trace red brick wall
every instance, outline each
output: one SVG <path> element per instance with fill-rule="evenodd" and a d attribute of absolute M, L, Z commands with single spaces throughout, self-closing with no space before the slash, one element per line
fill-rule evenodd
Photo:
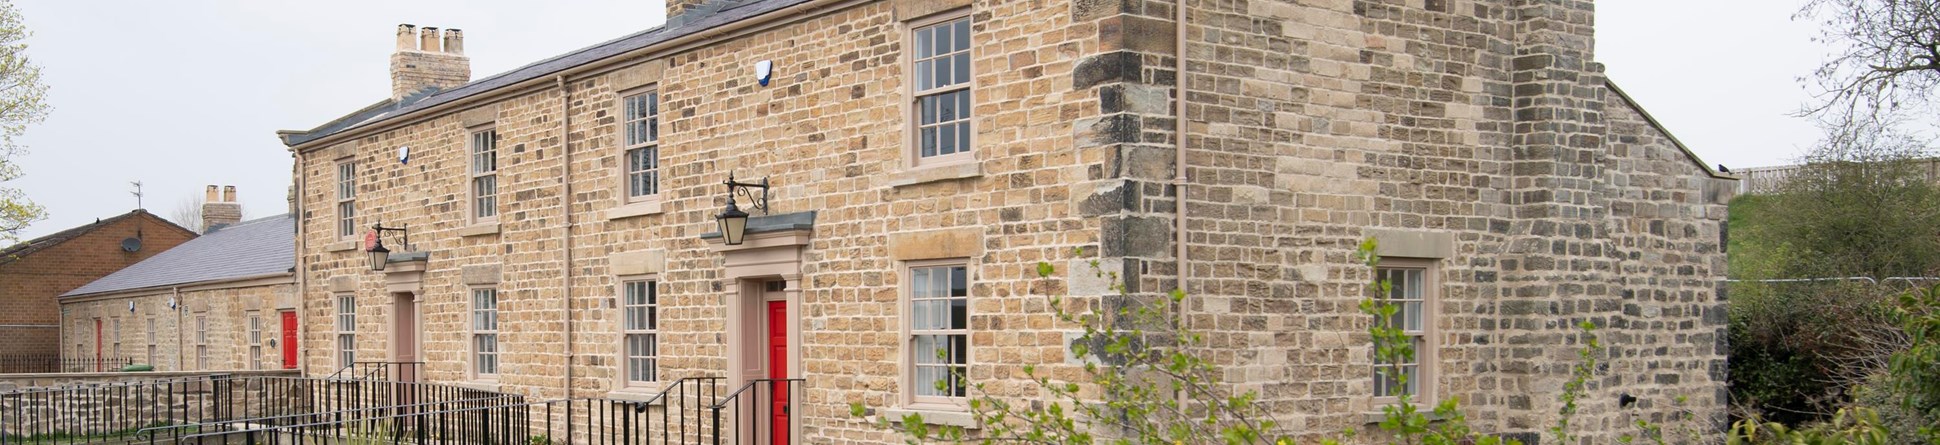
<path fill-rule="evenodd" d="M 61 351 L 57 324 L 61 322 L 57 296 L 187 241 L 196 235 L 145 212 L 131 217 L 105 222 L 104 226 L 50 247 L 30 253 L 0 266 L 0 340 L 0 355 L 25 354 L 46 354 Z M 136 236 L 139 231 L 144 241 L 141 250 L 132 253 L 123 251 L 120 244 L 123 239 Z"/>

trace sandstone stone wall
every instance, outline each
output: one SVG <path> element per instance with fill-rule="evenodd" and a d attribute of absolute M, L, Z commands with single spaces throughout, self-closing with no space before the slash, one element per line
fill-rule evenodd
<path fill-rule="evenodd" d="M 713 231 L 727 176 L 771 179 L 773 213 L 817 212 L 813 235 L 800 257 L 799 300 L 803 433 L 818 443 L 895 442 L 847 413 L 850 402 L 885 408 L 904 407 L 901 265 L 913 260 L 966 257 L 972 274 L 970 377 L 1003 397 L 1037 398 L 1019 370 L 1028 363 L 1066 379 L 1079 375 L 1064 359 L 1071 328 L 1052 322 L 1043 294 L 1107 294 L 1100 280 L 1032 279 L 1037 261 L 1058 264 L 1060 277 L 1079 275 L 1090 259 L 1127 278 L 1132 304 L 1180 285 L 1174 218 L 1184 212 L 1191 328 L 1207 332 L 1228 383 L 1261 391 L 1288 431 L 1308 439 L 1364 426 L 1373 406 L 1367 318 L 1356 310 L 1370 273 L 1351 258 L 1363 237 L 1386 237 L 1395 256 L 1433 256 L 1439 296 L 1435 398 L 1461 397 L 1482 429 L 1530 436 L 1546 427 L 1575 350 L 1574 321 L 1603 325 L 1611 368 L 1594 382 L 1582 423 L 1595 441 L 1625 430 L 1629 419 L 1663 415 L 1678 394 L 1707 419 L 1722 413 L 1718 236 L 1729 180 L 1712 176 L 1608 86 L 1590 54 L 1589 2 L 1461 1 L 1187 2 L 1186 46 L 1174 42 L 1173 2 L 971 2 L 977 163 L 954 169 L 906 168 L 904 22 L 962 5 L 949 2 L 887 1 L 860 4 L 686 50 L 625 61 L 551 84 L 335 142 L 298 145 L 305 344 L 306 369 L 312 376 L 335 371 L 334 296 L 354 295 L 360 360 L 383 360 L 392 350 L 397 303 L 418 299 L 428 379 L 542 397 L 614 395 L 619 386 L 619 275 L 645 273 L 659 280 L 661 380 L 728 374 L 728 292 L 738 284 L 701 234 Z M 357 162 L 359 225 L 409 226 L 413 251 L 430 252 L 419 295 L 399 298 L 354 242 L 335 234 L 335 164 Z M 653 208 L 622 205 L 619 94 L 650 86 L 661 92 L 661 199 Z M 489 125 L 499 135 L 498 222 L 470 223 L 467 134 Z M 469 339 L 470 290 L 498 288 L 500 370 L 495 379 L 474 375 Z M 1178 54 L 1186 57 L 1186 176 L 1182 184 L 1172 152 Z M 775 67 L 773 84 L 757 86 L 751 65 L 766 59 Z M 1639 408 L 1617 409 L 1616 395 L 1627 392 L 1647 400 Z M 399 146 L 412 147 L 408 164 L 395 158 Z"/>
<path fill-rule="evenodd" d="M 102 350 L 104 355 L 114 355 L 113 322 L 121 322 L 120 357 L 154 365 L 157 371 L 228 371 L 282 368 L 282 344 L 280 311 L 296 309 L 295 286 L 286 279 L 282 284 L 260 283 L 243 286 L 185 290 L 178 294 L 165 290 L 85 298 L 64 302 L 62 306 L 70 322 L 62 326 L 70 349 L 78 347 L 91 353 L 96 346 L 93 319 L 102 319 Z M 261 356 L 251 357 L 247 342 L 247 317 L 252 314 L 261 318 Z M 205 317 L 208 324 L 207 343 L 198 342 L 197 317 Z M 151 319 L 156 325 L 154 358 L 148 356 L 149 343 L 147 324 Z M 197 366 L 197 346 L 204 343 L 208 349 L 206 366 Z M 179 309 L 170 309 L 167 301 L 173 297 Z M 129 311 L 129 302 L 134 303 L 134 312 Z"/>

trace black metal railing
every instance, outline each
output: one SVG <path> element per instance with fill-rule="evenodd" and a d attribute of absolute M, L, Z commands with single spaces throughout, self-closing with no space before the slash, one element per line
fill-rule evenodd
<path fill-rule="evenodd" d="M 713 444 L 795 444 L 794 426 L 800 425 L 799 407 L 804 390 L 804 379 L 754 379 L 729 394 L 709 408 L 710 436 Z"/>
<path fill-rule="evenodd" d="M 425 403 L 445 403 L 510 396 L 512 402 L 522 403 L 524 398 L 446 385 L 381 381 L 353 381 L 270 376 L 234 376 L 218 374 L 188 377 L 32 389 L 0 393 L 0 444 L 23 443 L 121 443 L 134 440 L 168 440 L 185 435 L 226 430 L 244 420 L 314 418 L 362 408 L 398 410 Z"/>
<path fill-rule="evenodd" d="M 158 442 L 233 442 L 251 444 L 361 443 L 458 444 L 570 443 L 674 445 L 711 443 L 712 434 L 704 426 L 723 389 L 721 377 L 677 379 L 655 395 L 637 401 L 591 398 L 526 402 L 511 396 L 458 400 L 428 401 L 392 406 L 364 407 L 299 414 L 223 420 L 201 424 L 158 427 L 142 430 L 143 438 Z"/>
<path fill-rule="evenodd" d="M 532 402 L 521 396 L 440 384 L 341 378 L 213 375 L 132 382 L 0 392 L 0 444 L 163 443 L 371 443 L 454 444 L 576 443 L 672 445 L 677 444 L 791 444 L 800 421 L 804 382 L 800 379 L 755 379 L 730 392 L 721 377 L 688 377 L 669 382 L 655 394 L 637 399 L 580 398 Z"/>
<path fill-rule="evenodd" d="M 51 373 L 74 372 L 114 372 L 134 363 L 132 358 L 124 357 L 86 357 L 78 358 L 72 357 L 64 358 L 57 355 L 36 355 L 0 355 L 0 373 Z"/>

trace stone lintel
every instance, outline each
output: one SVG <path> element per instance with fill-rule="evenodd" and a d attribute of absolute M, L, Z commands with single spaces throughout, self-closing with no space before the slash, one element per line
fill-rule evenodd
<path fill-rule="evenodd" d="M 889 234 L 889 249 L 891 258 L 903 261 L 956 258 L 977 258 L 983 254 L 983 229 L 976 227 L 955 228 L 916 232 Z"/>
<path fill-rule="evenodd" d="M 1365 231 L 1366 235 L 1375 238 L 1377 242 L 1376 254 L 1383 257 L 1441 259 L 1454 257 L 1454 240 L 1453 233 L 1422 230 L 1402 229 L 1370 228 Z"/>

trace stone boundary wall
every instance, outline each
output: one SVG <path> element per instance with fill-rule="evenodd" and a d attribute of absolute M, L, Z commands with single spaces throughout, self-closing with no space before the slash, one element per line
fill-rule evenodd
<path fill-rule="evenodd" d="M 242 385 L 243 393 L 235 393 L 236 387 L 217 384 L 235 378 L 297 376 L 297 371 L 240 371 L 236 372 L 83 373 L 0 374 L 0 413 L 0 438 L 11 437 L 20 438 L 62 435 L 97 437 L 129 434 L 141 428 L 162 424 L 194 423 L 209 420 L 230 410 L 240 409 L 244 412 L 260 412 L 262 407 L 246 405 L 262 398 L 246 393 L 257 385 Z M 242 405 L 222 401 L 242 401 Z"/>

